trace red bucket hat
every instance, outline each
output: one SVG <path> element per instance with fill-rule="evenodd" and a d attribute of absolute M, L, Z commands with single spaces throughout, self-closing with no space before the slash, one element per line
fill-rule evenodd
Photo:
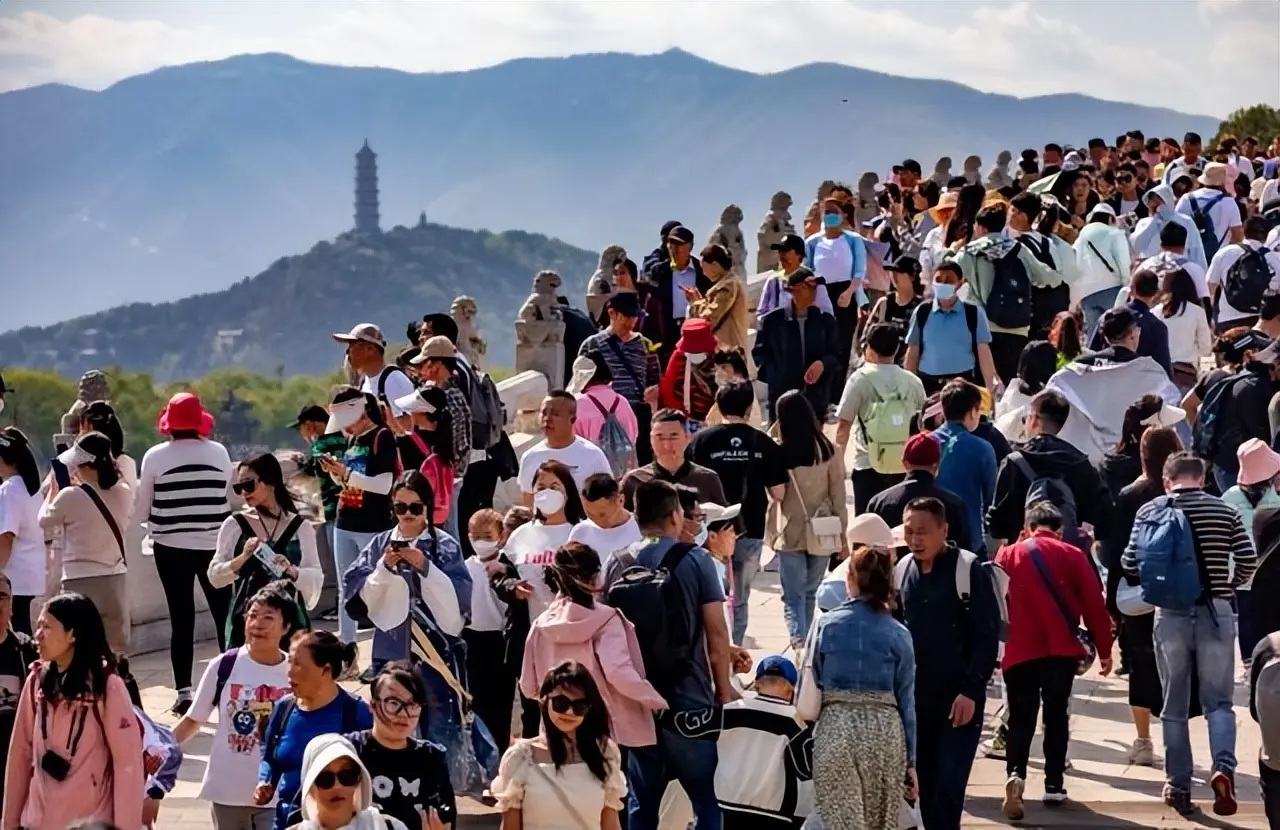
<path fill-rule="evenodd" d="M 682 326 L 681 335 L 682 352 L 686 354 L 713 354 L 716 350 L 717 344 L 710 321 L 702 318 L 694 318 L 685 321 Z"/>
<path fill-rule="evenodd" d="M 215 422 L 213 416 L 204 408 L 199 396 L 193 393 L 185 392 L 174 395 L 159 416 L 157 429 L 160 434 L 169 435 L 175 431 L 194 431 L 202 438 L 207 438 L 213 431 Z"/>

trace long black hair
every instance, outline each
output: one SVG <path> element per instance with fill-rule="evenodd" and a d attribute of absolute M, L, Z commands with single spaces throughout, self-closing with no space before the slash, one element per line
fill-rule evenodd
<path fill-rule="evenodd" d="M 572 472 L 568 466 L 558 461 L 549 460 L 541 464 L 534 476 L 535 486 L 538 476 L 545 472 L 549 472 L 559 480 L 565 492 L 565 504 L 563 510 L 568 523 L 573 524 L 583 521 L 586 517 L 579 490 L 572 476 Z M 539 520 L 545 520 L 545 516 L 535 512 L 535 518 Z"/>
<path fill-rule="evenodd" d="M 427 432 L 419 431 L 419 435 L 433 452 L 446 464 L 452 466 L 455 461 L 455 450 L 453 440 L 453 416 L 448 407 L 448 396 L 444 389 L 434 386 L 425 386 L 419 392 L 420 397 L 434 408 L 434 412 L 427 415 L 436 425 L 434 431 Z"/>
<path fill-rule="evenodd" d="M 88 697 L 100 698 L 105 694 L 109 676 L 116 674 L 116 657 L 109 646 L 101 615 L 92 600 L 80 594 L 67 592 L 57 595 L 46 603 L 42 613 L 55 618 L 62 627 L 75 635 L 74 652 L 71 662 L 65 671 L 60 671 L 52 660 L 43 666 L 40 681 L 42 691 L 46 699 L 57 701 Z"/>
<path fill-rule="evenodd" d="M 1057 351 L 1050 342 L 1042 340 L 1028 342 L 1020 354 L 1017 370 L 1019 389 L 1024 395 L 1033 396 L 1043 390 L 1057 369 Z"/>
<path fill-rule="evenodd" d="M 1115 448 L 1116 453 L 1139 456 L 1142 437 L 1150 425 L 1143 422 L 1163 409 L 1164 402 L 1158 395 L 1148 394 L 1128 406 L 1124 414 L 1120 439 Z"/>
<path fill-rule="evenodd" d="M 834 446 L 824 434 L 811 405 L 800 390 L 790 390 L 782 395 L 775 404 L 776 416 L 780 433 L 782 454 L 788 469 L 812 466 L 826 461 L 834 455 Z"/>
<path fill-rule="evenodd" d="M 255 473 L 261 485 L 271 489 L 277 503 L 282 511 L 292 513 L 299 512 L 284 479 L 283 471 L 278 459 L 273 453 L 261 453 L 241 462 L 241 467 Z"/>
<path fill-rule="evenodd" d="M 408 489 L 416 495 L 421 500 L 425 507 L 425 516 L 428 538 L 434 546 L 437 534 L 434 522 L 434 493 L 430 480 L 418 470 L 409 470 L 404 472 L 394 484 L 389 494 L 389 499 L 394 503 L 395 496 L 402 489 Z"/>
<path fill-rule="evenodd" d="M 16 427 L 0 428 L 0 460 L 15 468 L 29 494 L 34 496 L 40 489 L 41 481 L 38 466 L 29 441 L 25 435 Z"/>
<path fill-rule="evenodd" d="M 95 401 L 86 406 L 81 416 L 82 425 L 88 426 L 91 431 L 99 432 L 110 438 L 112 455 L 117 458 L 124 454 L 125 438 L 123 429 L 112 406 L 107 401 Z"/>
<path fill-rule="evenodd" d="M 1185 269 L 1179 268 L 1163 275 L 1161 288 L 1166 295 L 1161 316 L 1166 319 L 1177 317 L 1182 313 L 1184 308 L 1198 305 L 1200 301 L 1197 287 L 1192 278 Z"/>
<path fill-rule="evenodd" d="M 555 551 L 552 564 L 544 568 L 544 582 L 554 591 L 567 597 L 572 602 L 586 608 L 593 608 L 595 603 L 592 587 L 600 573 L 600 557 L 593 548 L 579 542 L 569 542 Z"/>
<path fill-rule="evenodd" d="M 585 666 L 575 661 L 566 661 L 554 667 L 545 675 L 539 691 L 544 733 L 554 766 L 558 771 L 569 759 L 568 742 L 551 720 L 548 711 L 551 694 L 562 687 L 570 687 L 582 692 L 584 700 L 588 702 L 589 708 L 574 735 L 576 749 L 593 776 L 602 782 L 606 780 L 610 771 L 604 755 L 604 747 L 610 736 L 610 721 L 608 712 L 595 680 Z"/>
<path fill-rule="evenodd" d="M 977 217 L 982 208 L 986 195 L 985 188 L 980 184 L 967 184 L 962 187 L 957 195 L 956 207 L 948 224 L 944 236 L 944 246 L 949 248 L 954 242 L 962 240 L 966 243 L 972 240 Z"/>

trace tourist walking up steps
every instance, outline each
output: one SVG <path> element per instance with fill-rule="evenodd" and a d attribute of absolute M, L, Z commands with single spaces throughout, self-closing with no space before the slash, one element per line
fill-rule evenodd
<path fill-rule="evenodd" d="M 220 650 L 225 650 L 224 624 L 227 617 L 232 589 L 214 587 L 206 574 L 212 561 L 221 524 L 230 514 L 228 498 L 233 469 L 226 447 L 209 439 L 215 422 L 194 393 L 175 394 L 160 415 L 158 431 L 170 441 L 151 447 L 143 457 L 133 512 L 133 523 L 145 523 L 152 542 L 156 567 L 165 595 L 171 624 L 170 657 L 177 696 L 171 713 L 182 716 L 190 706 L 195 616 L 193 586 L 198 581 L 208 604 Z"/>

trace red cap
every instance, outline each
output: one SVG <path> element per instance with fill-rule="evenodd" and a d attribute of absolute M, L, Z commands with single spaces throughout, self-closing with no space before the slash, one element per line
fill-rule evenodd
<path fill-rule="evenodd" d="M 702 318 L 693 318 L 685 321 L 682 326 L 681 349 L 684 354 L 713 354 L 716 350 L 717 344 L 710 321 Z"/>
<path fill-rule="evenodd" d="M 921 468 L 934 466 L 940 463 L 941 457 L 941 444 L 931 433 L 921 433 L 910 437 L 904 447 L 902 458 L 904 465 Z"/>

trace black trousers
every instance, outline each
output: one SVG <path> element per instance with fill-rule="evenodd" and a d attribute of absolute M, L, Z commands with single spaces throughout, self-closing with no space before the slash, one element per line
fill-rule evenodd
<path fill-rule="evenodd" d="M 1259 766 L 1259 780 L 1264 810 L 1270 827 L 1275 828 L 1280 827 L 1280 771 L 1272 769 L 1260 761 Z"/>
<path fill-rule="evenodd" d="M 509 675 L 503 659 L 505 643 L 502 631 L 475 631 L 465 628 L 462 635 L 466 645 L 468 684 L 468 692 L 472 695 L 473 710 L 488 729 L 501 753 L 509 746 L 516 677 Z"/>
<path fill-rule="evenodd" d="M 906 473 L 896 474 L 885 474 L 869 468 L 862 470 L 854 470 L 851 477 L 853 489 L 854 509 L 854 515 L 860 515 L 866 512 L 870 500 L 883 491 L 904 480 Z"/>
<path fill-rule="evenodd" d="M 465 473 L 458 497 L 458 540 L 463 550 L 464 557 L 472 556 L 474 552 L 471 547 L 467 529 L 470 518 L 478 511 L 492 507 L 494 493 L 497 483 L 497 474 L 494 463 L 487 460 L 472 462 Z"/>
<path fill-rule="evenodd" d="M 1069 702 L 1077 663 L 1073 658 L 1047 657 L 1020 663 L 1003 671 L 1009 717 L 1007 740 L 1007 773 L 1026 778 L 1031 744 L 1035 733 L 1041 704 L 1043 708 L 1044 735 L 1043 744 L 1045 783 L 1047 787 L 1062 787 L 1069 737 Z"/>
<path fill-rule="evenodd" d="M 28 635 L 33 633 L 30 609 L 34 596 L 20 596 L 14 595 L 12 599 L 12 605 L 11 626 L 16 632 Z"/>
<path fill-rule="evenodd" d="M 636 418 L 638 431 L 635 446 L 638 464 L 642 466 L 651 463 L 653 458 L 650 433 L 652 410 L 648 403 L 630 401 L 631 405 Z"/>
<path fill-rule="evenodd" d="M 985 700 L 985 694 L 975 702 L 975 713 L 970 723 L 957 728 L 951 725 L 950 710 L 954 696 L 917 702 L 917 772 L 920 794 L 918 803 L 924 827 L 930 830 L 960 830 L 968 781 L 981 735 Z"/>
<path fill-rule="evenodd" d="M 154 547 L 154 560 L 165 595 L 170 617 L 171 633 L 170 653 L 175 689 L 179 690 L 190 689 L 194 648 L 195 602 L 193 593 L 195 582 L 199 582 L 214 621 L 220 652 L 226 650 L 225 631 L 232 591 L 231 587 L 215 588 L 210 584 L 207 574 L 208 567 L 214 555 L 213 551 L 200 551 L 175 548 L 156 543 Z"/>
<path fill-rule="evenodd" d="M 992 332 L 990 348 L 996 373 L 1006 386 L 1016 377 L 1021 354 L 1029 339 L 1026 335 L 1022 335 L 999 332 Z"/>
<path fill-rule="evenodd" d="M 847 307 L 841 307 L 838 301 L 841 294 L 850 287 L 850 281 L 831 283 L 826 287 L 833 307 L 833 314 L 836 324 L 837 344 L 837 369 L 835 379 L 830 385 L 831 404 L 838 404 L 848 375 L 852 348 L 858 325 L 859 310 L 855 299 L 851 299 Z M 824 417 L 825 412 L 817 412 L 820 418 Z"/>
<path fill-rule="evenodd" d="M 980 379 L 978 369 L 954 375 L 928 375 L 920 372 L 916 373 L 922 382 L 927 395 L 932 395 L 938 392 L 950 381 L 957 378 L 966 380 L 980 386 L 984 385 Z"/>

